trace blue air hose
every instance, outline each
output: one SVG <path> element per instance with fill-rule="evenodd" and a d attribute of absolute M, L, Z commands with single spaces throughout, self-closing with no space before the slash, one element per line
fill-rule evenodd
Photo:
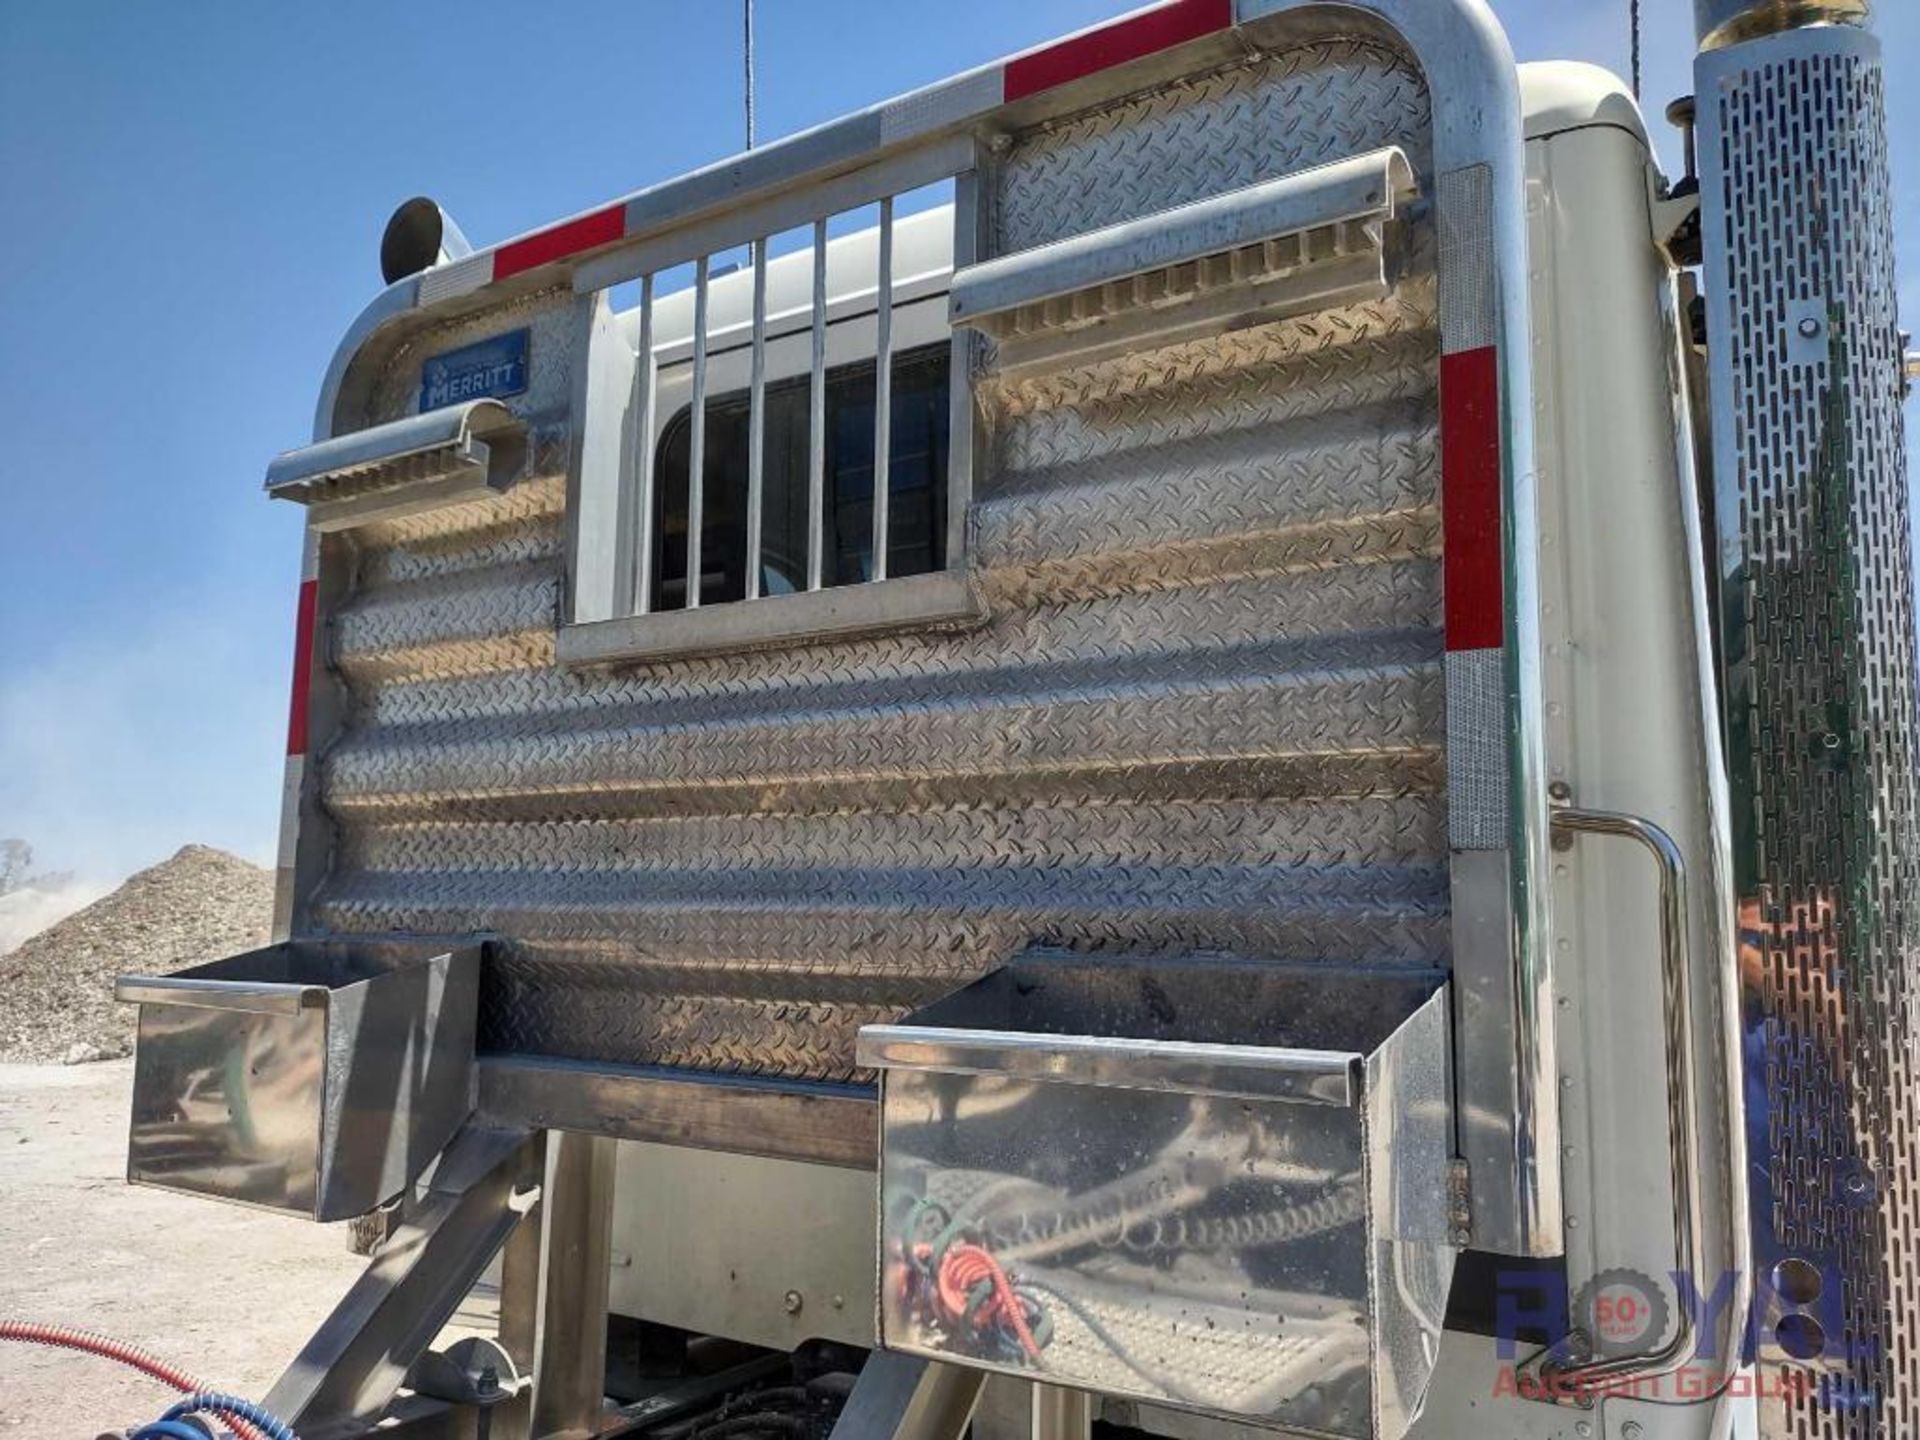
<path fill-rule="evenodd" d="M 131 1440 L 208 1440 L 205 1431 L 180 1421 L 164 1420 L 153 1422 L 132 1433 Z"/>
<path fill-rule="evenodd" d="M 209 1392 L 198 1392 L 187 1396 L 167 1410 L 154 1424 L 165 1425 L 180 1422 L 192 1415 L 202 1413 L 214 1415 L 228 1421 L 238 1421 L 251 1426 L 267 1440 L 299 1440 L 290 1426 L 263 1408 L 239 1397 Z M 165 1431 L 155 1431 L 156 1440 L 163 1435 L 175 1440 L 174 1436 Z"/>

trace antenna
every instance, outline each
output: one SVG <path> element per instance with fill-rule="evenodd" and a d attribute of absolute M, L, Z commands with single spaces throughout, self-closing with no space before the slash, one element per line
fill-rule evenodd
<path fill-rule="evenodd" d="M 745 0 L 747 7 L 747 148 L 753 151 L 753 0 Z"/>
<path fill-rule="evenodd" d="M 1638 100 L 1642 98 L 1643 82 L 1643 55 L 1642 0 L 1630 0 L 1631 52 L 1631 80 L 1634 97 Z M 752 0 L 747 0 L 750 12 Z M 751 133 L 751 119 L 748 127 Z"/>

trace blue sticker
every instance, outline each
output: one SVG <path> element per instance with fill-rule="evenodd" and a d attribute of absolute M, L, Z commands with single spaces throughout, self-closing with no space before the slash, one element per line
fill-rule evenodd
<path fill-rule="evenodd" d="M 423 364 L 419 410 L 424 412 L 483 397 L 500 397 L 524 393 L 528 384 L 529 329 L 522 329 L 471 344 L 427 359 Z"/>

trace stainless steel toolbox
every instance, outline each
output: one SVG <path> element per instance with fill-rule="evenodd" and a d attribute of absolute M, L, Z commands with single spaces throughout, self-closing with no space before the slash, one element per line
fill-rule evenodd
<path fill-rule="evenodd" d="M 291 941 L 161 977 L 121 977 L 116 997 L 140 1004 L 128 1175 L 131 1182 L 246 1203 L 329 1221 L 360 1215 L 400 1193 L 441 1150 L 472 1109 L 479 950 L 409 944 Z"/>
<path fill-rule="evenodd" d="M 1454 1255 L 1448 1199 L 1452 1148 L 1447 987 L 1437 974 L 1343 972 L 1206 959 L 1115 961 L 1024 958 L 896 1024 L 862 1029 L 859 1057 L 882 1074 L 880 1334 L 886 1347 L 1081 1388 L 1362 1440 L 1398 1440 L 1417 1416 L 1437 1352 Z"/>

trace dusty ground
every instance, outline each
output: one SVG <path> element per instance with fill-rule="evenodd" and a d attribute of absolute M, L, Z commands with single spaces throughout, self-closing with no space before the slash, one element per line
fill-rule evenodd
<path fill-rule="evenodd" d="M 71 1067 L 0 1065 L 0 1316 L 92 1329 L 141 1346 L 223 1388 L 259 1399 L 365 1264 L 347 1251 L 345 1230 L 125 1185 L 124 1152 L 132 1061 Z M 109 1361 L 0 1343 L 0 1436 L 90 1440 L 102 1431 L 153 1418 L 170 1402 L 165 1388 Z"/>

